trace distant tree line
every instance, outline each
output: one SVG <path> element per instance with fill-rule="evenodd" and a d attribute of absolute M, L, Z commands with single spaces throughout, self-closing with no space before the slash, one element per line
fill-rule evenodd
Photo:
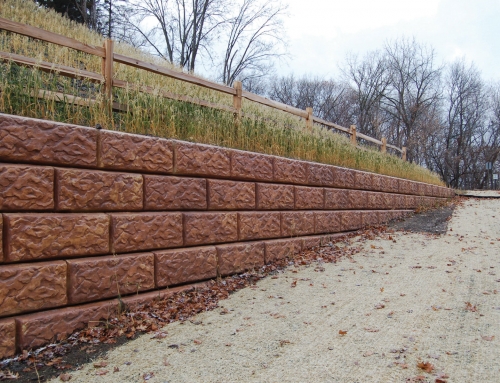
<path fill-rule="evenodd" d="M 242 81 L 245 89 L 302 109 L 312 107 L 315 115 L 343 126 L 356 125 L 358 131 L 379 139 L 385 137 L 398 147 L 406 146 L 408 159 L 438 173 L 448 185 L 458 188 L 487 188 L 491 182 L 492 172 L 486 170 L 486 163 L 493 163 L 493 172 L 498 173 L 500 168 L 497 163 L 500 153 L 500 83 L 486 82 L 473 64 L 467 64 L 463 59 L 444 65 L 438 63 L 433 48 L 411 39 L 404 38 L 388 42 L 382 48 L 368 53 L 362 57 L 350 54 L 339 66 L 341 74 L 336 80 L 314 77 L 276 76 L 272 65 L 278 59 L 286 56 L 286 41 L 283 35 L 283 21 L 288 7 L 279 1 L 251 0 L 35 0 L 39 5 L 53 9 L 71 19 L 115 40 L 123 41 L 148 51 L 189 71 L 195 71 L 201 64 L 217 80 L 231 86 L 235 80 Z"/>

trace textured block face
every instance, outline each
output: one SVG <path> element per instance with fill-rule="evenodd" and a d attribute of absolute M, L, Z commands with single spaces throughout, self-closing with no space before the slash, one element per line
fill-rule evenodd
<path fill-rule="evenodd" d="M 308 177 L 308 164 L 302 161 L 287 159 L 278 157 L 274 157 L 274 181 L 279 182 L 289 183 L 296 184 L 306 184 Z"/>
<path fill-rule="evenodd" d="M 68 257 L 103 254 L 109 253 L 109 216 L 102 214 L 5 214 L 5 228 L 7 240 L 5 246 L 6 250 L 5 258 L 10 261 L 30 260 L 60 257 Z"/>
<path fill-rule="evenodd" d="M 419 196 L 424 196 L 426 191 L 426 185 L 423 183 L 418 183 L 417 186 L 417 191 Z"/>
<path fill-rule="evenodd" d="M 0 120 L 0 159 L 15 162 L 28 162 L 48 164 L 59 164 L 92 167 L 97 166 L 96 155 L 97 130 L 59 123 L 20 117 L 1 115 Z"/>
<path fill-rule="evenodd" d="M 348 207 L 345 208 L 356 209 L 364 209 L 367 207 L 368 203 L 368 192 L 357 190 L 349 190 L 348 194 L 349 202 Z"/>
<path fill-rule="evenodd" d="M 385 191 L 392 193 L 398 193 L 399 189 L 399 182 L 397 178 L 389 177 L 385 177 L 386 179 L 386 184 L 385 182 L 386 189 Z"/>
<path fill-rule="evenodd" d="M 150 210 L 203 210 L 207 208 L 206 179 L 161 176 L 156 176 L 144 175 L 145 189 L 145 209 Z"/>
<path fill-rule="evenodd" d="M 238 213 L 239 225 L 239 240 L 248 240 L 266 238 L 273 238 L 280 237 L 281 233 L 281 220 L 279 212 L 245 212 L 243 213 Z"/>
<path fill-rule="evenodd" d="M 266 264 L 285 258 L 294 256 L 302 251 L 302 238 L 293 238 L 291 239 L 285 239 L 270 241 L 265 241 L 265 260 Z"/>
<path fill-rule="evenodd" d="M 14 355 L 16 350 L 16 336 L 15 319 L 6 319 L 4 320 L 0 320 L 0 359 L 6 358 Z"/>
<path fill-rule="evenodd" d="M 176 156 L 176 166 L 175 173 L 182 174 L 207 176 L 230 177 L 230 151 L 226 149 L 218 147 L 196 144 L 191 144 L 183 142 L 177 142 L 175 146 Z"/>
<path fill-rule="evenodd" d="M 375 191 L 383 191 L 384 189 L 384 177 L 381 176 L 376 174 L 373 174 L 372 177 L 372 190 Z"/>
<path fill-rule="evenodd" d="M 5 265 L 0 267 L 0 315 L 4 316 L 59 306 L 67 304 L 66 289 L 66 263 L 61 261 L 16 265 Z"/>
<path fill-rule="evenodd" d="M 282 231 L 282 236 L 287 237 L 298 236 L 303 235 L 314 234 L 314 212 L 284 212 L 280 214 L 282 223 L 281 227 Z"/>
<path fill-rule="evenodd" d="M 105 210 L 109 211 L 118 210 L 138 210 L 143 208 L 143 181 L 141 175 L 134 174 L 80 170 L 74 169 L 56 169 L 57 185 L 57 207 L 59 210 L 88 211 Z"/>
<path fill-rule="evenodd" d="M 3 248 L 4 248 L 3 243 L 3 217 L 1 213 L 0 216 L 0 264 L 4 261 L 4 257 Z"/>
<path fill-rule="evenodd" d="M 366 208 L 369 209 L 383 209 L 383 207 L 381 207 L 382 203 L 381 198 L 378 196 L 382 193 L 372 192 L 367 192 L 366 195 L 367 201 Z"/>
<path fill-rule="evenodd" d="M 249 152 L 232 151 L 231 156 L 231 177 L 236 178 L 263 181 L 273 181 L 273 157 Z"/>
<path fill-rule="evenodd" d="M 295 209 L 324 209 L 324 188 L 304 187 L 299 187 L 295 186 Z"/>
<path fill-rule="evenodd" d="M 341 209 L 349 209 L 349 190 L 341 189 L 331 189 L 327 188 L 325 191 L 325 209 L 330 209 L 334 210 Z"/>
<path fill-rule="evenodd" d="M 353 189 L 351 188 L 355 188 L 355 171 L 345 168 L 338 167 L 334 167 L 334 173 L 333 186 L 335 187 Z"/>
<path fill-rule="evenodd" d="M 342 231 L 342 227 L 341 220 L 342 212 L 315 212 L 315 234 L 330 233 L 334 233 Z"/>
<path fill-rule="evenodd" d="M 249 243 L 226 245 L 217 246 L 217 251 L 219 270 L 219 275 L 224 276 L 239 273 L 249 270 L 258 269 L 264 265 L 265 255 L 264 242 L 253 242 Z"/>
<path fill-rule="evenodd" d="M 425 186 L 425 195 L 428 196 L 432 196 L 433 190 L 433 185 L 427 184 Z"/>
<path fill-rule="evenodd" d="M 393 195 L 394 204 L 394 208 L 397 209 L 402 209 L 406 208 L 406 197 L 407 196 L 403 195 L 395 194 L 397 195 Z"/>
<path fill-rule="evenodd" d="M 126 213 L 118 213 L 111 216 L 111 234 L 112 252 L 118 253 L 135 251 L 176 247 L 183 245 L 183 234 L 182 213 L 138 213 L 134 214 Z"/>
<path fill-rule="evenodd" d="M 117 301 L 108 301 L 73 307 L 65 308 L 61 309 L 26 315 L 15 318 L 18 329 L 18 335 L 17 339 L 18 345 L 22 350 L 38 347 L 48 343 L 52 340 L 62 338 L 76 330 L 84 328 L 90 322 L 96 322 L 102 319 L 107 319 L 116 313 Z"/>
<path fill-rule="evenodd" d="M 303 251 L 308 250 L 319 247 L 323 244 L 323 237 L 321 236 L 313 236 L 309 237 L 304 237 L 302 240 L 302 249 Z"/>
<path fill-rule="evenodd" d="M 355 187 L 360 189 L 367 190 L 372 190 L 373 186 L 372 185 L 372 173 L 365 172 L 361 171 L 354 171 L 355 173 Z"/>
<path fill-rule="evenodd" d="M 211 246 L 205 247 L 198 247 L 186 249 L 171 250 L 159 252 L 155 252 L 155 267 L 157 287 L 164 287 L 183 283 L 215 278 L 217 275 L 217 252 L 215 247 Z"/>
<path fill-rule="evenodd" d="M 99 167 L 112 169 L 131 170 L 137 170 L 149 172 L 154 172 L 169 173 L 173 171 L 173 147 L 172 142 L 164 139 L 101 130 L 99 144 L 100 156 Z"/>
<path fill-rule="evenodd" d="M 268 184 L 256 183 L 256 199 L 257 209 L 262 210 L 283 210 L 294 209 L 294 187 L 290 185 Z"/>
<path fill-rule="evenodd" d="M 153 253 L 142 253 L 119 256 L 111 256 L 90 258 L 86 258 L 68 261 L 68 299 L 71 304 L 86 302 L 114 297 L 119 295 L 125 295 L 155 288 L 154 277 L 154 257 Z"/>
<path fill-rule="evenodd" d="M 412 181 L 408 181 L 409 183 L 409 194 L 414 195 L 418 195 L 418 185 L 417 183 Z"/>
<path fill-rule="evenodd" d="M 412 195 L 409 195 L 405 197 L 405 208 L 408 209 L 412 209 L 416 208 L 416 197 Z"/>
<path fill-rule="evenodd" d="M 399 186 L 399 193 L 404 194 L 410 194 L 410 182 L 407 180 L 400 179 L 398 180 Z"/>
<path fill-rule="evenodd" d="M 6 211 L 9 210 L 45 210 L 54 208 L 53 190 L 54 180 L 54 169 L 50 167 L 42 167 L 0 164 L 0 210 Z"/>
<path fill-rule="evenodd" d="M 378 213 L 379 219 L 379 223 L 381 224 L 389 222 L 392 218 L 392 214 L 391 211 L 379 211 Z"/>
<path fill-rule="evenodd" d="M 232 242 L 238 240 L 237 225 L 237 213 L 185 213 L 184 215 L 185 245 L 209 244 L 213 243 Z"/>
<path fill-rule="evenodd" d="M 362 225 L 363 226 L 369 226 L 378 225 L 379 223 L 378 213 L 375 211 L 366 211 L 361 213 Z"/>
<path fill-rule="evenodd" d="M 209 210 L 225 210 L 248 209 L 255 209 L 255 203 L 256 199 L 255 192 L 255 183 L 234 181 L 212 180 L 207 180 L 209 199 Z"/>
<path fill-rule="evenodd" d="M 361 216 L 361 212 L 355 211 L 350 211 L 346 212 L 342 212 L 341 218 L 342 230 L 345 231 L 356 230 L 362 227 Z"/>
<path fill-rule="evenodd" d="M 333 166 L 318 164 L 312 164 L 308 164 L 309 171 L 308 174 L 308 185 L 333 186 L 334 170 Z"/>

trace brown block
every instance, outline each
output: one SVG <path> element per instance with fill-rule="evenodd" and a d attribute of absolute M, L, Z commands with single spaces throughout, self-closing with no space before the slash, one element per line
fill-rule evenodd
<path fill-rule="evenodd" d="M 136 310 L 152 302 L 157 301 L 161 299 L 167 299 L 172 297 L 178 294 L 186 293 L 194 290 L 201 289 L 208 287 L 210 282 L 201 282 L 182 286 L 178 286 L 173 288 L 168 288 L 144 293 L 136 294 L 129 296 L 123 298 L 122 301 L 128 309 Z"/>
<path fill-rule="evenodd" d="M 109 217 L 104 214 L 4 214 L 6 237 L 5 247 L 6 251 L 4 255 L 6 260 L 11 261 L 80 256 L 104 254 L 109 252 Z"/>
<path fill-rule="evenodd" d="M 364 209 L 367 207 L 368 203 L 368 194 L 369 192 L 358 190 L 349 190 L 348 192 L 348 196 L 349 202 L 348 207 L 344 207 L 346 208 L 351 209 Z"/>
<path fill-rule="evenodd" d="M 281 237 L 281 220 L 279 212 L 245 212 L 243 213 L 238 213 L 239 225 L 239 240 L 246 240 Z"/>
<path fill-rule="evenodd" d="M 279 157 L 274 157 L 274 181 L 279 182 L 289 183 L 296 184 L 306 184 L 308 179 L 308 163 L 301 161 L 283 158 Z"/>
<path fill-rule="evenodd" d="M 342 213 L 335 211 L 326 211 L 322 212 L 315 212 L 315 234 L 330 233 L 334 233 L 342 231 L 342 227 L 341 220 Z"/>
<path fill-rule="evenodd" d="M 265 247 L 263 242 L 250 242 L 248 243 L 242 243 L 217 246 L 218 270 L 219 275 L 224 276 L 243 272 L 249 270 L 258 269 L 264 265 L 265 255 Z"/>
<path fill-rule="evenodd" d="M 406 196 L 401 194 L 396 194 L 392 197 L 395 205 L 393 205 L 395 209 L 404 209 L 406 206 Z"/>
<path fill-rule="evenodd" d="M 328 165 L 309 163 L 308 166 L 309 171 L 308 174 L 308 185 L 333 186 L 334 170 L 332 166 Z"/>
<path fill-rule="evenodd" d="M 372 173 L 360 171 L 354 171 L 355 173 L 355 187 L 359 189 L 368 190 L 373 190 Z"/>
<path fill-rule="evenodd" d="M 379 211 L 378 214 L 379 220 L 379 224 L 383 224 L 389 222 L 392 218 L 392 211 L 386 210 L 382 211 Z"/>
<path fill-rule="evenodd" d="M 408 209 L 413 209 L 417 207 L 416 197 L 412 195 L 409 195 L 405 196 L 405 208 Z"/>
<path fill-rule="evenodd" d="M 399 193 L 404 194 L 410 194 L 410 181 L 402 179 L 398 179 L 398 183 L 399 187 L 398 186 Z"/>
<path fill-rule="evenodd" d="M 70 304 L 80 303 L 104 299 L 114 297 L 120 295 L 125 295 L 155 288 L 154 277 L 154 257 L 153 253 L 128 254 L 127 255 L 86 258 L 72 260 L 68 260 L 68 299 Z"/>
<path fill-rule="evenodd" d="M 273 181 L 273 157 L 265 155 L 248 152 L 236 151 L 231 151 L 231 177 L 243 179 L 263 181 Z"/>
<path fill-rule="evenodd" d="M 198 178 L 190 178 L 163 176 L 158 176 L 144 175 L 145 191 L 145 209 L 150 210 L 205 210 L 207 207 L 207 201 L 206 180 Z"/>
<path fill-rule="evenodd" d="M 215 278 L 217 275 L 217 252 L 215 247 L 211 246 L 199 247 L 170 250 L 155 252 L 155 270 L 157 287 L 163 287 L 201 280 Z"/>
<path fill-rule="evenodd" d="M 281 222 L 282 236 L 287 237 L 314 234 L 314 212 L 309 211 L 307 212 L 281 212 Z"/>
<path fill-rule="evenodd" d="M 373 174 L 372 177 L 372 190 L 375 191 L 384 191 L 384 177 L 380 175 L 376 174 Z"/>
<path fill-rule="evenodd" d="M 423 183 L 419 183 L 421 182 L 417 183 L 417 191 L 419 196 L 421 196 L 425 195 L 426 187 L 427 186 Z"/>
<path fill-rule="evenodd" d="M 335 189 L 325 188 L 325 209 L 347 209 L 349 206 L 349 190 L 343 189 Z"/>
<path fill-rule="evenodd" d="M 334 171 L 333 184 L 332 186 L 340 188 L 346 188 L 350 189 L 355 188 L 355 171 L 351 169 L 344 168 L 338 167 L 333 167 Z"/>
<path fill-rule="evenodd" d="M 414 195 L 419 195 L 418 186 L 417 182 L 412 181 L 408 181 L 409 183 L 409 194 Z"/>
<path fill-rule="evenodd" d="M 322 188 L 309 187 L 301 186 L 303 187 L 295 186 L 295 209 L 324 209 L 324 189 Z"/>
<path fill-rule="evenodd" d="M 302 251 L 302 238 L 290 238 L 286 239 L 283 239 L 268 241 L 265 242 L 265 263 L 267 264 L 285 258 L 294 256 Z"/>
<path fill-rule="evenodd" d="M 143 182 L 142 175 L 110 172 L 70 169 L 56 169 L 57 187 L 56 193 L 57 197 L 57 208 L 60 210 L 87 211 L 104 210 L 110 211 L 117 210 L 140 210 L 143 206 Z"/>
<path fill-rule="evenodd" d="M 257 209 L 264 210 L 277 210 L 294 209 L 294 187 L 290 185 L 269 184 L 257 183 L 256 186 L 256 192 L 257 196 L 256 199 Z"/>
<path fill-rule="evenodd" d="M 224 177 L 230 177 L 230 157 L 231 151 L 224 148 L 206 145 L 186 143 L 187 142 L 176 142 L 175 147 L 176 159 L 175 172 L 179 174 Z"/>
<path fill-rule="evenodd" d="M 51 167 L 46 167 L 15 165 L 0 164 L 0 210 L 6 211 L 11 210 L 46 210 L 54 208 L 53 190 L 54 180 L 54 169 Z"/>
<path fill-rule="evenodd" d="M 425 195 L 428 196 L 432 196 L 433 190 L 433 185 L 427 184 L 425 186 Z"/>
<path fill-rule="evenodd" d="M 319 247 L 324 244 L 324 240 L 323 236 L 310 236 L 308 237 L 303 237 L 302 240 L 302 250 L 308 250 Z"/>
<path fill-rule="evenodd" d="M 367 200 L 366 208 L 375 210 L 376 209 L 381 209 L 380 205 L 381 199 L 379 195 L 382 193 L 372 192 L 368 192 L 366 193 L 367 197 L 366 196 Z"/>
<path fill-rule="evenodd" d="M 1 213 L 0 216 L 0 264 L 4 261 L 4 257 L 3 250 L 4 246 L 3 245 L 3 217 Z"/>
<path fill-rule="evenodd" d="M 185 245 L 192 245 L 231 242 L 238 240 L 237 223 L 237 213 L 184 213 L 184 231 Z"/>
<path fill-rule="evenodd" d="M 255 209 L 255 203 L 256 199 L 255 192 L 255 183 L 247 182 L 230 181 L 209 179 L 207 182 L 208 193 L 209 197 L 208 208 L 211 210 L 224 210 L 247 209 Z"/>
<path fill-rule="evenodd" d="M 101 320 L 105 320 L 112 316 L 116 315 L 118 304 L 118 300 L 113 300 L 72 307 L 64 308 L 26 315 L 16 317 L 18 347 L 19 351 L 32 349 L 46 344 L 54 340 L 62 339 L 76 330 L 84 328 L 88 324 L 97 323 Z"/>
<path fill-rule="evenodd" d="M 359 230 L 362 226 L 361 217 L 361 212 L 357 211 L 349 211 L 345 212 L 342 212 L 341 217 L 342 232 L 343 231 Z"/>
<path fill-rule="evenodd" d="M 6 358 L 14 355 L 16 351 L 16 334 L 15 319 L 5 319 L 0 321 L 0 359 Z"/>
<path fill-rule="evenodd" d="M 385 191 L 392 193 L 398 193 L 399 189 L 399 181 L 397 178 L 391 177 L 385 177 L 386 182 L 385 183 Z"/>
<path fill-rule="evenodd" d="M 32 264 L 12 265 L 6 265 L 0 266 L 0 316 L 6 316 L 20 313 L 65 305 L 67 303 L 66 290 L 66 263 L 62 261 L 57 261 L 53 262 L 45 262 Z"/>
<path fill-rule="evenodd" d="M 111 131 L 107 130 L 101 130 L 99 134 L 99 167 L 111 169 L 130 170 L 137 170 L 149 172 L 169 173 L 173 171 L 173 145 L 171 141 L 164 139 Z"/>
<path fill-rule="evenodd" d="M 378 213 L 375 211 L 363 211 L 365 212 L 361 212 L 362 227 L 363 226 L 369 226 L 378 225 L 379 223 Z"/>
<path fill-rule="evenodd" d="M 111 244 L 113 253 L 119 253 L 145 250 L 166 248 L 183 246 L 183 232 L 182 213 L 117 213 L 111 215 Z"/>
<path fill-rule="evenodd" d="M 26 162 L 48 164 L 59 164 L 89 167 L 93 167 L 97 165 L 96 155 L 97 131 L 93 129 L 61 123 L 7 115 L 1 114 L 0 119 L 0 160 L 5 160 L 13 162 Z"/>

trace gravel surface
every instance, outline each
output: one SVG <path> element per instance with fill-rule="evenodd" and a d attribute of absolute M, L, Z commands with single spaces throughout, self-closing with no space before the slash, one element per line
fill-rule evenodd
<path fill-rule="evenodd" d="M 101 369 L 89 364 L 72 373 L 71 382 L 362 382 L 498 382 L 500 374 L 500 294 L 496 294 L 500 287 L 500 200 L 481 200 L 467 199 L 454 212 L 444 235 L 408 233 L 400 230 L 365 243 L 352 238 L 350 246 L 360 246 L 364 250 L 335 264 L 316 263 L 298 268 L 291 268 L 259 282 L 255 287 L 240 290 L 224 301 L 219 309 L 201 314 L 184 323 L 174 323 L 164 328 L 165 338 L 152 340 L 153 334 L 144 335 L 109 352 Z"/>

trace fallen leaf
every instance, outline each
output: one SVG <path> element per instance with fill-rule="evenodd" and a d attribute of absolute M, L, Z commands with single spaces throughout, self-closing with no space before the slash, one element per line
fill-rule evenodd
<path fill-rule="evenodd" d="M 342 335 L 346 335 L 347 333 L 347 331 L 339 330 L 339 334 Z"/>
<path fill-rule="evenodd" d="M 374 328 L 365 328 L 364 327 L 365 331 L 375 333 L 375 332 L 379 332 L 381 330 Z"/>
<path fill-rule="evenodd" d="M 384 287 L 382 287 L 381 289 L 380 287 L 380 292 L 384 292 Z"/>
<path fill-rule="evenodd" d="M 72 376 L 71 375 L 67 373 L 64 373 L 60 375 L 59 378 L 61 381 L 66 382 L 70 380 Z"/>
<path fill-rule="evenodd" d="M 150 339 L 165 339 L 163 338 L 167 337 L 167 333 L 163 332 L 158 332 Z"/>
<path fill-rule="evenodd" d="M 375 304 L 375 309 L 381 309 L 385 308 L 385 305 L 381 303 L 380 303 L 376 305 Z"/>
<path fill-rule="evenodd" d="M 96 373 L 96 375 L 102 376 L 107 374 L 110 371 L 106 370 L 98 370 Z"/>
<path fill-rule="evenodd" d="M 93 364 L 94 368 L 102 368 L 107 366 L 108 364 L 107 362 L 103 361 L 99 362 Z"/>
<path fill-rule="evenodd" d="M 417 367 L 423 370 L 428 373 L 430 373 L 434 370 L 434 366 L 429 362 L 419 362 L 417 365 Z"/>
<path fill-rule="evenodd" d="M 154 377 L 154 372 L 151 372 L 143 374 L 143 376 L 142 376 L 145 381 L 146 379 L 146 381 Z"/>
<path fill-rule="evenodd" d="M 113 372 L 114 373 L 119 372 L 119 370 L 120 372 L 119 367 L 115 366 Z"/>
<path fill-rule="evenodd" d="M 483 340 L 487 341 L 491 341 L 494 340 L 495 336 L 481 336 Z"/>
<path fill-rule="evenodd" d="M 477 306 L 473 305 L 469 302 L 465 302 L 466 305 L 465 310 L 472 312 L 477 312 Z"/>
<path fill-rule="evenodd" d="M 192 341 L 194 342 L 194 343 L 198 345 L 203 343 L 201 342 L 203 341 L 196 339 Z"/>
<path fill-rule="evenodd" d="M 297 281 L 293 281 L 291 284 L 292 289 L 293 288 L 296 287 L 297 283 Z"/>
<path fill-rule="evenodd" d="M 447 381 L 443 379 L 439 378 L 438 377 L 435 381 L 435 383 L 447 383 Z"/>
<path fill-rule="evenodd" d="M 281 340 L 280 342 L 280 346 L 283 347 L 283 345 L 292 343 L 288 340 Z"/>
<path fill-rule="evenodd" d="M 363 357 L 367 357 L 372 355 L 375 353 L 372 351 L 368 351 L 364 353 L 363 352 Z"/>

